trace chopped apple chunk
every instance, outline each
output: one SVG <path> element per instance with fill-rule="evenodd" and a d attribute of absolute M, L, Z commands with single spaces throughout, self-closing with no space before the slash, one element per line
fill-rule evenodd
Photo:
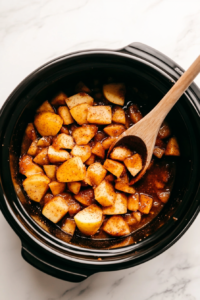
<path fill-rule="evenodd" d="M 73 236 L 76 228 L 76 224 L 74 220 L 75 219 L 71 219 L 67 218 L 62 222 L 61 229 L 64 231 L 68 234 L 72 236 Z"/>
<path fill-rule="evenodd" d="M 48 153 L 49 161 L 52 163 L 56 163 L 63 162 L 71 158 L 70 154 L 67 151 L 63 150 L 57 150 L 52 146 L 51 145 L 48 149 Z"/>
<path fill-rule="evenodd" d="M 38 164 L 33 163 L 32 158 L 32 157 L 28 155 L 25 155 L 21 157 L 19 161 L 19 172 L 27 177 L 29 177 L 33 175 L 43 173 L 43 172 L 42 168 L 37 165 Z"/>
<path fill-rule="evenodd" d="M 120 107 L 119 106 L 115 106 L 113 109 L 112 121 L 116 123 L 125 124 L 126 122 L 125 114 L 124 110 Z"/>
<path fill-rule="evenodd" d="M 59 182 L 55 181 L 51 181 L 53 182 L 49 183 L 49 186 L 53 195 L 57 195 L 61 193 L 63 193 L 66 188 L 66 184 L 64 183 Z"/>
<path fill-rule="evenodd" d="M 64 197 L 57 196 L 55 197 L 53 197 L 48 203 L 44 205 L 42 212 L 43 215 L 48 219 L 54 223 L 56 223 L 60 221 L 68 211 L 69 206 L 65 199 L 62 198 Z"/>
<path fill-rule="evenodd" d="M 62 126 L 63 122 L 59 115 L 56 114 L 51 112 L 41 112 L 35 116 L 34 123 L 35 126 L 37 130 L 40 134 L 42 136 L 54 136 L 58 133 Z"/>
<path fill-rule="evenodd" d="M 80 181 L 85 179 L 86 173 L 86 169 L 80 157 L 74 157 L 72 158 L 71 158 L 67 161 L 62 164 L 62 165 L 58 167 L 57 172 L 57 180 L 60 182 L 67 182 Z"/>
<path fill-rule="evenodd" d="M 60 149 L 72 149 L 74 146 L 74 141 L 72 136 L 71 138 L 71 136 L 64 133 L 62 133 L 58 135 L 54 140 L 52 145 L 54 148 L 59 150 Z"/>
<path fill-rule="evenodd" d="M 131 105 L 129 108 L 129 112 L 131 120 L 134 124 L 141 120 L 143 117 L 137 105 L 135 104 Z"/>
<path fill-rule="evenodd" d="M 114 182 L 115 180 L 115 178 L 113 174 L 109 174 L 105 177 L 105 181 L 106 180 L 110 182 Z"/>
<path fill-rule="evenodd" d="M 37 138 L 37 134 L 34 126 L 33 123 L 29 123 L 27 126 L 27 127 L 25 131 L 25 135 L 32 141 L 36 140 Z"/>
<path fill-rule="evenodd" d="M 106 138 L 104 141 L 103 139 L 102 145 L 105 150 L 109 149 L 112 143 L 116 141 L 117 138 L 115 137 L 110 137 Z"/>
<path fill-rule="evenodd" d="M 105 97 L 108 101 L 117 105 L 123 106 L 125 101 L 125 91 L 126 93 L 125 85 L 122 83 L 108 83 L 110 84 L 105 84 L 103 87 L 103 93 Z"/>
<path fill-rule="evenodd" d="M 77 128 L 73 130 L 72 135 L 77 145 L 84 145 L 88 144 L 88 143 L 95 135 L 98 129 L 98 127 L 94 125 L 84 125 L 84 126 Z"/>
<path fill-rule="evenodd" d="M 75 215 L 74 219 L 75 219 L 76 224 L 80 231 L 86 235 L 90 235 L 89 236 L 93 235 L 97 232 L 100 227 L 102 223 L 102 218 L 103 216 L 102 211 L 97 205 L 93 204 L 92 204 Z"/>
<path fill-rule="evenodd" d="M 27 194 L 30 199 L 36 202 L 41 202 L 39 201 L 43 198 L 49 187 L 48 185 L 50 181 L 50 180 L 48 177 L 43 174 L 37 174 L 29 177 L 24 180 L 23 183 L 24 190 L 25 190 Z"/>
<path fill-rule="evenodd" d="M 91 164 L 88 168 L 86 174 L 85 182 L 90 185 L 93 186 L 97 186 L 102 182 L 105 177 L 107 172 L 101 164 L 97 162 L 98 163 Z"/>
<path fill-rule="evenodd" d="M 110 154 L 110 158 L 114 160 L 118 160 L 123 161 L 128 157 L 130 157 L 132 154 L 131 150 L 128 149 L 128 148 L 121 146 L 117 146 L 119 147 L 114 147 L 111 153 Z"/>
<path fill-rule="evenodd" d="M 30 146 L 27 152 L 27 154 L 32 156 L 36 156 L 38 148 L 37 146 L 38 140 L 37 139 L 33 141 Z"/>
<path fill-rule="evenodd" d="M 88 108 L 88 110 L 87 121 L 90 123 L 101 125 L 107 124 L 111 124 L 112 120 L 112 116 L 111 107 L 109 106 L 92 106 Z"/>
<path fill-rule="evenodd" d="M 121 135 L 126 129 L 124 126 L 125 125 L 117 124 L 112 124 L 110 125 L 109 125 L 103 129 L 105 133 L 112 137 L 117 137 Z"/>
<path fill-rule="evenodd" d="M 150 211 L 152 207 L 153 202 L 153 198 L 151 196 L 144 194 L 140 194 L 140 198 L 139 209 L 140 212 L 145 214 L 149 214 Z"/>
<path fill-rule="evenodd" d="M 37 113 L 44 112 L 50 112 L 55 113 L 54 110 L 48 101 L 46 101 L 37 109 Z"/>
<path fill-rule="evenodd" d="M 101 143 L 99 142 L 97 142 L 92 149 L 92 153 L 101 158 L 102 159 L 104 159 L 105 155 L 105 151 Z"/>
<path fill-rule="evenodd" d="M 174 137 L 172 137 L 168 142 L 165 152 L 165 155 L 172 156 L 180 156 L 180 152 L 178 143 L 176 138 Z"/>
<path fill-rule="evenodd" d="M 81 103 L 83 104 L 80 104 L 74 107 L 70 110 L 70 112 L 75 121 L 80 125 L 82 125 L 88 123 L 87 118 L 88 113 L 88 109 L 90 106 L 90 105 L 86 103 Z"/>
<path fill-rule="evenodd" d="M 116 196 L 115 191 L 112 184 L 109 182 L 105 180 L 104 180 L 94 189 L 95 199 L 103 206 L 110 206 L 114 204 L 115 198 Z"/>
<path fill-rule="evenodd" d="M 52 99 L 51 104 L 55 106 L 64 105 L 65 105 L 65 102 L 67 98 L 67 95 L 65 93 L 61 92 L 59 93 Z"/>
<path fill-rule="evenodd" d="M 83 163 L 84 162 L 87 161 L 91 155 L 91 147 L 88 145 L 75 145 L 70 154 L 73 156 L 76 156 L 81 158 Z"/>
<path fill-rule="evenodd" d="M 124 160 L 124 163 L 129 171 L 133 177 L 137 174 L 142 170 L 142 159 L 140 155 L 138 154 L 134 154 L 133 156 L 129 157 Z"/>
<path fill-rule="evenodd" d="M 123 214 L 127 213 L 127 198 L 125 194 L 123 193 L 116 193 L 115 200 L 113 205 L 107 207 L 103 207 L 103 214 L 108 215 L 112 215 Z"/>
<path fill-rule="evenodd" d="M 170 195 L 170 191 L 158 191 L 157 194 L 158 198 L 164 203 L 166 203 L 169 199 Z"/>
<path fill-rule="evenodd" d="M 90 165 L 94 163 L 95 161 L 96 156 L 92 153 L 91 156 L 86 160 L 88 161 L 85 161 L 86 166 L 87 165 Z"/>
<path fill-rule="evenodd" d="M 83 190 L 79 192 L 79 193 L 74 196 L 75 199 L 85 206 L 88 206 L 94 203 L 94 190 L 92 188 L 88 188 L 88 189 Z"/>
<path fill-rule="evenodd" d="M 170 136 L 171 135 L 171 131 L 169 126 L 167 122 L 165 121 L 164 121 L 159 130 L 158 134 L 158 138 L 163 139 L 164 139 Z"/>
<path fill-rule="evenodd" d="M 162 159 L 163 154 L 164 156 L 165 150 L 160 148 L 156 146 L 153 151 L 154 156 L 155 156 L 160 159 L 161 157 Z"/>
<path fill-rule="evenodd" d="M 67 185 L 69 190 L 74 194 L 78 194 L 80 190 L 81 186 L 81 182 L 68 182 Z"/>
<path fill-rule="evenodd" d="M 155 184 L 154 182 L 156 188 L 159 189 L 160 189 L 164 188 L 165 184 L 166 183 L 160 182 L 162 181 L 155 180 Z"/>
<path fill-rule="evenodd" d="M 44 165 L 48 165 L 49 163 L 48 152 L 48 148 L 43 148 L 45 149 L 42 149 L 38 155 L 33 159 L 34 162 L 38 164 L 43 166 Z"/>
<path fill-rule="evenodd" d="M 63 124 L 66 125 L 68 125 L 74 123 L 74 119 L 73 119 L 71 114 L 67 106 L 60 106 L 57 111 L 59 115 L 63 120 Z"/>
<path fill-rule="evenodd" d="M 137 223 L 137 221 L 135 217 L 134 217 L 132 213 L 130 214 L 126 214 L 124 218 L 128 225 L 133 225 Z"/>
<path fill-rule="evenodd" d="M 130 229 L 127 223 L 122 216 L 111 216 L 108 221 L 103 225 L 103 230 L 112 236 L 121 236 L 128 235 L 130 233 Z"/>
<path fill-rule="evenodd" d="M 57 166 L 55 165 L 44 165 L 43 167 L 46 174 L 48 178 L 52 180 L 52 181 L 56 181 L 56 172 Z"/>
<path fill-rule="evenodd" d="M 122 175 L 125 170 L 125 168 L 123 164 L 116 161 L 110 159 L 106 159 L 106 161 L 104 163 L 103 167 L 118 178 L 119 177 Z"/>
<path fill-rule="evenodd" d="M 133 187 L 129 186 L 129 184 L 122 182 L 116 182 L 115 187 L 115 189 L 122 191 L 126 193 L 133 194 L 135 193 L 135 189 Z"/>
<path fill-rule="evenodd" d="M 137 211 L 139 208 L 139 195 L 140 194 L 136 193 L 135 194 L 128 196 L 128 210 L 135 211 Z"/>
<path fill-rule="evenodd" d="M 67 99 L 66 98 L 66 103 L 70 110 L 74 107 L 80 104 L 86 103 L 87 104 L 91 106 L 93 105 L 94 99 L 89 95 L 86 93 L 83 92 L 76 94 L 72 96 Z"/>
<path fill-rule="evenodd" d="M 132 214 L 137 221 L 138 222 L 140 222 L 142 217 L 140 212 L 138 210 L 137 212 L 133 212 Z"/>
<path fill-rule="evenodd" d="M 50 137 L 43 137 L 39 139 L 37 145 L 39 147 L 47 147 L 51 145 L 52 138 Z"/>
<path fill-rule="evenodd" d="M 61 133 L 64 133 L 68 135 L 70 134 L 68 128 L 66 126 L 62 126 L 60 130 Z"/>

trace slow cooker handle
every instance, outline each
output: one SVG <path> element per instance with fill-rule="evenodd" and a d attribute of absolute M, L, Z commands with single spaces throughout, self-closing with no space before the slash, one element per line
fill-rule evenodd
<path fill-rule="evenodd" d="M 97 272 L 94 270 L 90 270 L 81 268 L 81 267 L 76 270 L 75 267 L 68 265 L 67 262 L 64 263 L 57 260 L 54 257 L 42 252 L 35 249 L 26 243 L 22 242 L 22 248 L 21 253 L 23 258 L 30 264 L 34 267 L 45 273 L 63 280 L 73 282 L 80 282 L 88 278 L 88 277 Z"/>

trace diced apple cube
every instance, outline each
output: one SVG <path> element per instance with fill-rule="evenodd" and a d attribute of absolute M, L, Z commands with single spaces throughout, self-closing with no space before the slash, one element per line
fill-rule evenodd
<path fill-rule="evenodd" d="M 44 148 L 33 160 L 34 162 L 38 164 L 43 166 L 44 165 L 48 165 L 49 163 L 48 152 L 48 148 Z"/>
<path fill-rule="evenodd" d="M 68 182 L 67 184 L 68 188 L 72 193 L 77 194 L 79 193 L 81 186 L 81 182 Z"/>
<path fill-rule="evenodd" d="M 88 143 L 95 135 L 98 129 L 98 127 L 94 125 L 84 125 L 84 126 L 77 128 L 73 130 L 72 135 L 77 145 L 84 145 L 88 144 Z"/>
<path fill-rule="evenodd" d="M 36 202 L 41 202 L 39 201 L 43 198 L 49 187 L 48 185 L 50 181 L 50 180 L 48 177 L 43 174 L 37 174 L 29 177 L 24 180 L 23 183 L 24 190 L 25 190 L 27 194 L 30 199 Z"/>
<path fill-rule="evenodd" d="M 67 202 L 62 198 L 63 197 L 57 196 L 53 198 L 48 202 L 48 203 L 44 205 L 42 212 L 43 215 L 48 219 L 54 223 L 56 223 L 60 221 L 68 211 L 68 209 L 69 207 Z"/>
<path fill-rule="evenodd" d="M 139 195 L 140 194 L 136 193 L 135 194 L 128 196 L 128 210 L 135 211 L 137 211 L 139 208 Z"/>
<path fill-rule="evenodd" d="M 110 84 L 105 84 L 103 87 L 103 93 L 105 97 L 108 101 L 117 105 L 119 105 L 123 106 L 125 101 L 125 91 L 126 93 L 125 85 L 122 83 L 108 83 Z"/>
<path fill-rule="evenodd" d="M 49 183 L 49 188 L 50 186 L 51 191 L 54 196 L 64 192 L 64 191 L 66 188 L 66 184 L 64 183 L 59 182 L 55 181 L 51 181 L 53 182 Z"/>
<path fill-rule="evenodd" d="M 96 156 L 93 154 L 92 153 L 90 157 L 89 157 L 85 163 L 86 165 L 90 165 L 94 163 L 95 161 Z"/>
<path fill-rule="evenodd" d="M 65 105 L 65 102 L 67 98 L 67 95 L 65 93 L 61 92 L 58 94 L 52 99 L 51 104 L 55 106 Z"/>
<path fill-rule="evenodd" d="M 62 133 L 58 135 L 54 140 L 52 146 L 56 149 L 72 149 L 74 146 L 74 142 L 73 137 L 64 133 Z"/>
<path fill-rule="evenodd" d="M 125 170 L 125 168 L 123 164 L 113 160 L 107 159 L 106 160 L 104 163 L 103 167 L 118 178 L 119 177 L 122 175 Z"/>
<path fill-rule="evenodd" d="M 117 146 L 119 147 L 114 147 L 111 153 L 110 154 L 110 158 L 114 160 L 124 161 L 126 158 L 131 156 L 132 154 L 131 150 L 127 148 L 122 146 Z"/>
<path fill-rule="evenodd" d="M 137 105 L 135 104 L 134 104 L 130 106 L 129 109 L 129 114 L 131 119 L 134 124 L 141 120 L 143 117 Z"/>
<path fill-rule="evenodd" d="M 76 228 L 76 224 L 74 220 L 75 219 L 72 219 L 66 218 L 62 223 L 61 229 L 67 233 L 68 234 L 72 236 L 73 236 Z"/>
<path fill-rule="evenodd" d="M 170 191 L 158 191 L 157 194 L 158 198 L 164 203 L 166 203 L 169 199 L 170 195 Z"/>
<path fill-rule="evenodd" d="M 88 123 L 87 118 L 88 112 L 88 108 L 91 107 L 90 105 L 86 103 L 81 103 L 83 104 L 80 104 L 74 107 L 70 110 L 70 112 L 75 121 L 80 125 L 82 125 Z"/>
<path fill-rule="evenodd" d="M 68 128 L 66 126 L 62 126 L 60 130 L 61 133 L 64 133 L 68 135 L 70 134 Z"/>
<path fill-rule="evenodd" d="M 106 207 L 103 207 L 103 214 L 108 215 L 112 215 L 123 214 L 127 213 L 127 198 L 125 194 L 123 193 L 116 193 L 116 198 L 115 196 L 114 204 L 110 206 Z"/>
<path fill-rule="evenodd" d="M 52 163 L 56 163 L 63 162 L 71 158 L 70 154 L 67 151 L 63 150 L 57 150 L 52 146 L 51 145 L 48 149 L 48 153 L 49 161 Z"/>
<path fill-rule="evenodd" d="M 43 172 L 42 168 L 37 165 L 32 161 L 32 157 L 28 155 L 25 155 L 21 157 L 19 161 L 19 172 L 27 177 L 29 177 L 33 175 L 43 173 Z"/>
<path fill-rule="evenodd" d="M 39 139 L 37 145 L 39 147 L 47 147 L 51 145 L 52 138 L 50 137 L 43 137 Z"/>
<path fill-rule="evenodd" d="M 25 129 L 25 134 L 29 139 L 33 141 L 37 139 L 37 134 L 34 126 L 33 123 L 29 123 L 27 126 L 26 131 Z"/>
<path fill-rule="evenodd" d="M 74 107 L 80 104 L 86 103 L 87 104 L 92 106 L 93 105 L 94 99 L 89 95 L 83 92 L 76 94 L 72 96 L 67 99 L 66 98 L 66 103 L 70 110 Z"/>
<path fill-rule="evenodd" d="M 86 169 L 80 157 L 74 157 L 72 158 L 71 158 L 67 161 L 62 164 L 62 165 L 58 167 L 57 172 L 57 180 L 60 182 L 67 182 L 80 181 L 85 179 L 86 173 Z"/>
<path fill-rule="evenodd" d="M 180 152 L 178 143 L 176 138 L 174 137 L 172 137 L 168 142 L 165 152 L 165 155 L 172 156 L 180 156 Z"/>
<path fill-rule="evenodd" d="M 38 140 L 37 139 L 33 141 L 30 146 L 27 152 L 27 154 L 32 156 L 36 156 L 38 148 L 37 145 Z"/>
<path fill-rule="evenodd" d="M 88 167 L 85 180 L 86 183 L 92 186 L 97 186 L 102 182 L 105 177 L 107 172 L 99 162 L 92 164 Z"/>
<path fill-rule="evenodd" d="M 50 112 L 55 113 L 54 110 L 48 101 L 46 101 L 37 109 L 37 113 L 44 112 Z"/>
<path fill-rule="evenodd" d="M 92 188 L 88 188 L 88 189 L 83 190 L 79 192 L 79 193 L 74 196 L 75 199 L 85 206 L 88 206 L 94 203 L 94 190 Z"/>
<path fill-rule="evenodd" d="M 104 159 L 105 155 L 105 151 L 101 143 L 99 142 L 97 142 L 92 149 L 92 153 L 101 158 Z"/>
<path fill-rule="evenodd" d="M 115 191 L 112 184 L 109 182 L 105 180 L 104 180 L 94 189 L 95 199 L 103 206 L 110 206 L 114 204 L 115 198 L 116 196 Z"/>
<path fill-rule="evenodd" d="M 109 124 L 111 124 L 112 120 L 112 114 L 111 107 L 109 106 L 90 106 L 88 109 L 87 121 L 90 123 L 102 125 Z"/>
<path fill-rule="evenodd" d="M 46 174 L 48 178 L 52 180 L 52 181 L 56 181 L 56 172 L 57 166 L 55 165 L 44 165 L 43 167 Z"/>
<path fill-rule="evenodd" d="M 160 189 L 164 188 L 165 184 L 166 183 L 160 182 L 162 181 L 155 180 L 154 185 L 155 183 L 155 187 L 158 189 Z"/>
<path fill-rule="evenodd" d="M 129 186 L 129 184 L 122 182 L 116 182 L 115 187 L 115 189 L 122 191 L 126 193 L 133 194 L 135 193 L 135 189 L 133 187 Z"/>
<path fill-rule="evenodd" d="M 56 114 L 51 112 L 41 112 L 35 116 L 34 123 L 35 126 L 37 130 L 41 136 L 55 136 L 60 130 L 62 126 L 63 122 L 59 115 Z"/>
<path fill-rule="evenodd" d="M 118 106 L 116 106 L 113 108 L 112 121 L 116 123 L 125 124 L 126 122 L 125 114 L 124 110 L 120 107 Z"/>
<path fill-rule="evenodd" d="M 76 156 L 81 158 L 83 163 L 84 162 L 87 161 L 91 155 L 91 147 L 88 145 L 75 145 L 71 152 L 69 153 L 73 156 Z"/>
<path fill-rule="evenodd" d="M 121 236 L 128 235 L 130 233 L 130 229 L 127 223 L 123 218 L 122 216 L 112 216 L 103 226 L 103 230 L 112 236 Z"/>
<path fill-rule="evenodd" d="M 118 124 L 112 124 L 110 125 L 109 125 L 105 127 L 103 128 L 105 129 L 103 129 L 105 133 L 112 137 L 117 137 L 121 135 L 126 129 L 124 125 Z"/>
<path fill-rule="evenodd" d="M 153 151 L 154 156 L 156 156 L 158 158 L 162 158 L 163 154 L 164 156 L 165 150 L 160 148 L 156 146 Z"/>
<path fill-rule="evenodd" d="M 94 142 L 102 142 L 102 140 L 104 140 L 107 136 L 104 132 L 100 130 L 100 131 L 97 132 L 94 138 Z"/>
<path fill-rule="evenodd" d="M 136 224 L 137 222 L 136 218 L 134 217 L 132 213 L 130 214 L 126 214 L 124 218 L 128 225 L 131 225 L 129 226 Z"/>
<path fill-rule="evenodd" d="M 142 159 L 140 155 L 138 154 L 134 154 L 133 156 L 129 157 L 124 160 L 124 163 L 129 171 L 133 177 L 137 174 L 142 170 Z"/>
<path fill-rule="evenodd" d="M 103 216 L 102 211 L 97 205 L 93 204 L 92 204 L 75 215 L 74 219 L 75 219 L 76 224 L 80 231 L 86 235 L 88 235 L 90 236 L 95 234 L 98 230 L 102 223 L 102 218 Z"/>
<path fill-rule="evenodd" d="M 109 149 L 112 143 L 116 141 L 117 138 L 115 137 L 110 137 L 106 138 L 104 141 L 103 139 L 102 145 L 105 150 Z"/>
<path fill-rule="evenodd" d="M 140 194 L 140 199 L 139 210 L 140 212 L 145 214 L 149 214 L 150 211 L 152 207 L 153 202 L 153 198 L 152 197 L 145 194 Z"/>
<path fill-rule="evenodd" d="M 67 106 L 60 106 L 57 111 L 59 115 L 63 120 L 63 124 L 66 125 L 68 125 L 74 123 L 74 119 L 73 119 L 71 114 Z"/>
<path fill-rule="evenodd" d="M 141 220 L 141 214 L 138 210 L 137 212 L 133 212 L 132 214 L 137 221 L 138 222 L 142 221 Z"/>
<path fill-rule="evenodd" d="M 171 135 L 171 131 L 169 126 L 167 122 L 165 121 L 164 121 L 159 130 L 158 134 L 158 138 L 163 139 L 164 139 L 170 136 Z"/>

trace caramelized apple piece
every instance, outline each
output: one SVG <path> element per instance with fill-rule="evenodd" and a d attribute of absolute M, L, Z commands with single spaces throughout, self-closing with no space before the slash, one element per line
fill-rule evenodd
<path fill-rule="evenodd" d="M 88 160 L 91 155 L 91 147 L 89 145 L 85 145 L 79 146 L 81 145 L 75 145 L 70 154 L 73 156 L 76 156 L 81 158 L 83 163 Z"/>
<path fill-rule="evenodd" d="M 60 182 L 65 182 L 80 181 L 85 179 L 86 173 L 86 169 L 80 157 L 74 157 L 72 158 L 71 158 L 67 161 L 62 164 L 62 165 L 58 167 L 57 172 L 57 180 Z"/>
<path fill-rule="evenodd" d="M 111 183 L 105 180 L 104 180 L 94 189 L 95 199 L 103 206 L 110 206 L 114 204 L 116 193 L 115 195 L 115 191 Z"/>
<path fill-rule="evenodd" d="M 66 184 L 64 183 L 59 182 L 55 181 L 51 181 L 53 182 L 49 183 L 49 186 L 53 195 L 57 195 L 58 194 L 63 193 L 66 188 Z"/>
<path fill-rule="evenodd" d="M 37 145 L 39 147 L 47 147 L 51 145 L 52 138 L 50 137 L 43 137 L 39 139 Z"/>
<path fill-rule="evenodd" d="M 180 156 L 180 152 L 178 143 L 176 138 L 174 137 L 172 137 L 168 142 L 165 152 L 165 155 L 172 156 Z"/>
<path fill-rule="evenodd" d="M 87 121 L 90 123 L 102 125 L 109 124 L 112 122 L 112 116 L 111 107 L 109 106 L 90 106 L 88 109 Z"/>
<path fill-rule="evenodd" d="M 36 202 L 41 202 L 39 201 L 43 198 L 49 187 L 48 185 L 50 181 L 48 177 L 43 174 L 35 174 L 37 175 L 33 175 L 27 178 L 23 181 L 23 187 L 27 194 L 30 199 Z"/>
<path fill-rule="evenodd" d="M 76 228 L 76 224 L 74 220 L 75 219 L 71 219 L 67 218 L 63 221 L 62 222 L 61 229 L 67 233 L 68 234 L 72 236 L 73 236 Z"/>
<path fill-rule="evenodd" d="M 62 126 L 63 122 L 63 120 L 57 114 L 50 112 L 41 112 L 35 116 L 34 123 L 35 126 L 37 130 L 40 134 L 42 136 L 54 136 L 58 133 Z"/>
<path fill-rule="evenodd" d="M 108 101 L 117 105 L 123 106 L 125 101 L 125 91 L 126 93 L 125 85 L 122 83 L 108 83 L 110 84 L 105 84 L 103 87 L 103 93 L 105 97 Z"/>
<path fill-rule="evenodd" d="M 94 203 L 94 190 L 92 188 L 88 188 L 88 189 L 83 190 L 79 192 L 79 193 L 74 196 L 75 199 L 85 206 L 88 206 Z"/>
<path fill-rule="evenodd" d="M 29 177 L 33 175 L 43 173 L 43 172 L 42 168 L 37 165 L 32 161 L 32 157 L 28 155 L 25 155 L 21 157 L 19 161 L 19 172 L 27 177 Z"/>
<path fill-rule="evenodd" d="M 44 166 L 42 165 L 47 165 L 49 164 L 48 149 L 49 148 L 44 148 L 33 160 L 34 162 L 38 164 Z"/>
<path fill-rule="evenodd" d="M 111 153 L 110 154 L 110 158 L 114 160 L 124 161 L 126 158 L 131 156 L 132 154 L 131 150 L 128 149 L 128 148 L 121 146 L 117 146 L 119 147 L 114 147 Z"/>
<path fill-rule="evenodd" d="M 51 104 L 55 106 L 65 105 L 65 102 L 67 98 L 67 95 L 65 93 L 61 92 L 59 93 L 52 99 Z"/>
<path fill-rule="evenodd" d="M 109 149 L 111 145 L 116 139 L 116 137 L 110 137 L 106 138 L 104 141 L 103 139 L 102 145 L 105 150 Z"/>
<path fill-rule="evenodd" d="M 98 141 L 92 149 L 92 153 L 101 158 L 104 159 L 105 155 L 105 151 L 101 143 L 99 142 Z"/>
<path fill-rule="evenodd" d="M 125 170 L 125 168 L 123 164 L 109 159 L 105 159 L 107 160 L 105 161 L 103 167 L 111 173 L 117 177 L 120 177 L 123 173 Z"/>
<path fill-rule="evenodd" d="M 82 125 L 88 123 L 87 119 L 88 111 L 89 107 L 91 107 L 90 105 L 86 103 L 82 103 L 82 104 L 77 105 L 70 110 L 70 112 L 74 120 L 80 125 Z"/>
<path fill-rule="evenodd" d="M 166 203 L 169 199 L 170 195 L 170 191 L 158 191 L 157 194 L 158 198 L 164 203 Z"/>
<path fill-rule="evenodd" d="M 87 165 L 90 165 L 94 163 L 95 161 L 96 156 L 92 153 L 91 156 L 86 160 L 88 161 L 85 161 L 86 166 Z"/>
<path fill-rule="evenodd" d="M 37 139 L 33 141 L 30 146 L 27 152 L 27 154 L 32 156 L 36 156 L 38 148 L 37 146 L 38 140 Z"/>
<path fill-rule="evenodd" d="M 113 182 L 115 181 L 115 178 L 113 174 L 108 174 L 105 178 L 106 181 Z"/>
<path fill-rule="evenodd" d="M 62 197 L 58 196 L 52 198 L 48 203 L 44 205 L 42 212 L 43 215 L 48 219 L 54 223 L 55 223 L 59 222 L 68 211 L 68 209 L 69 207 L 67 202 Z"/>
<path fill-rule="evenodd" d="M 126 129 L 124 125 L 118 124 L 112 124 L 110 125 L 109 125 L 105 127 L 103 128 L 105 129 L 103 129 L 105 133 L 112 137 L 117 137 L 121 135 Z"/>
<path fill-rule="evenodd" d="M 90 185 L 93 186 L 97 186 L 102 182 L 105 177 L 107 172 L 100 163 L 96 162 L 98 163 L 91 164 L 88 168 L 86 174 L 85 182 Z"/>
<path fill-rule="evenodd" d="M 169 126 L 167 122 L 165 121 L 164 121 L 159 130 L 158 134 L 158 138 L 163 139 L 164 139 L 170 136 L 171 135 L 171 131 Z"/>
<path fill-rule="evenodd" d="M 140 194 L 140 201 L 139 210 L 140 212 L 145 214 L 149 214 L 150 211 L 152 207 L 153 202 L 153 198 L 152 197 L 145 194 Z"/>
<path fill-rule="evenodd" d="M 142 159 L 140 155 L 138 154 L 134 154 L 134 155 L 125 159 L 124 162 L 125 165 L 133 177 L 139 173 L 142 169 Z"/>
<path fill-rule="evenodd" d="M 72 149 L 74 146 L 74 142 L 73 137 L 64 133 L 59 134 L 53 141 L 53 144 L 52 145 L 55 149 L 59 150 L 60 149 Z"/>
<path fill-rule="evenodd" d="M 119 106 L 115 106 L 113 109 L 112 121 L 116 123 L 125 124 L 126 122 L 125 114 L 124 110 L 120 107 Z"/>
<path fill-rule="evenodd" d="M 54 110 L 48 101 L 46 101 L 37 109 L 37 113 L 44 112 L 50 112 L 55 113 Z"/>
<path fill-rule="evenodd" d="M 52 180 L 52 181 L 56 181 L 56 174 L 57 166 L 55 165 L 44 165 L 43 167 L 46 174 L 48 178 Z"/>
<path fill-rule="evenodd" d="M 137 211 L 139 208 L 139 195 L 140 194 L 136 193 L 135 194 L 128 196 L 128 210 L 135 211 Z"/>
<path fill-rule="evenodd" d="M 84 125 L 84 126 L 77 128 L 73 130 L 72 135 L 77 145 L 84 145 L 88 144 L 88 143 L 95 135 L 98 129 L 98 127 L 94 125 Z"/>
<path fill-rule="evenodd" d="M 72 193 L 77 194 L 79 193 L 81 186 L 81 182 L 77 182 L 79 181 L 75 182 L 68 182 L 67 184 L 68 188 Z"/>
<path fill-rule="evenodd" d="M 115 196 L 114 204 L 110 206 L 106 207 L 103 207 L 103 214 L 108 215 L 112 215 L 123 214 L 127 213 L 127 198 L 125 194 L 123 193 L 116 193 L 116 198 Z"/>
<path fill-rule="evenodd" d="M 86 103 L 87 104 L 92 106 L 93 105 L 94 99 L 89 95 L 83 92 L 76 94 L 72 96 L 67 99 L 66 98 L 66 103 L 70 110 L 74 107 L 80 104 Z"/>
<path fill-rule="evenodd" d="M 141 120 L 143 117 L 137 105 L 135 104 L 134 104 L 130 106 L 129 109 L 129 114 L 131 119 L 134 124 Z"/>
<path fill-rule="evenodd" d="M 49 161 L 52 163 L 56 163 L 63 162 L 71 158 L 70 154 L 67 151 L 63 150 L 57 150 L 52 146 L 51 145 L 48 149 L 48 153 Z"/>
<path fill-rule="evenodd" d="M 130 233 L 130 229 L 127 223 L 123 218 L 122 216 L 116 216 L 118 215 L 110 217 L 108 221 L 103 225 L 103 230 L 109 234 L 113 236 L 122 236 L 126 235 Z"/>
<path fill-rule="evenodd" d="M 164 156 L 165 150 L 158 147 L 155 147 L 153 153 L 156 157 L 160 159 L 161 157 L 162 159 L 163 154 Z"/>
<path fill-rule="evenodd" d="M 66 125 L 68 125 L 74 123 L 74 119 L 73 119 L 71 114 L 67 106 L 60 106 L 57 111 L 59 115 L 63 120 L 63 124 Z"/>

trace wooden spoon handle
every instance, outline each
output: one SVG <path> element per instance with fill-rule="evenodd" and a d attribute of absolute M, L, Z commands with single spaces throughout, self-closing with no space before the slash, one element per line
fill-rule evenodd
<path fill-rule="evenodd" d="M 200 54 L 197 58 L 189 68 L 183 74 L 174 85 L 162 99 L 156 107 L 148 114 L 150 118 L 154 117 L 152 115 L 158 119 L 163 120 L 171 109 L 179 99 L 192 82 L 195 78 L 200 72 Z"/>

